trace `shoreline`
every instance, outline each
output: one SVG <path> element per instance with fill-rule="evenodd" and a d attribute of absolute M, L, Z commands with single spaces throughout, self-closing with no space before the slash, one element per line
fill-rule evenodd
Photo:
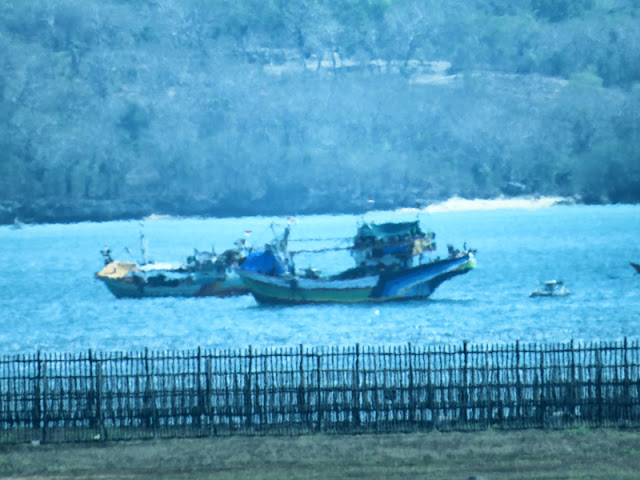
<path fill-rule="evenodd" d="M 375 208 L 373 203 L 370 208 L 359 211 L 355 209 L 346 209 L 342 211 L 310 211 L 306 213 L 294 213 L 293 216 L 346 215 L 358 215 L 384 212 L 391 213 L 395 212 L 402 213 L 414 212 L 419 213 L 439 213 L 471 211 L 488 211 L 510 209 L 532 210 L 562 206 L 593 205 L 603 206 L 623 204 L 584 204 L 572 197 L 550 196 L 525 196 L 509 197 L 501 196 L 489 199 L 476 198 L 470 199 L 454 196 L 445 200 L 433 202 L 426 206 L 387 208 Z M 0 216 L 0 226 L 4 225 L 11 226 L 18 229 L 26 226 L 37 225 L 53 225 L 81 223 L 99 223 L 119 221 L 152 221 L 196 218 L 207 219 L 242 218 L 250 217 L 291 216 L 292 212 L 269 212 L 263 213 L 233 212 L 223 215 L 217 215 L 213 212 L 205 215 L 196 213 L 183 215 L 179 214 L 168 214 L 162 211 L 154 212 L 142 211 L 138 214 L 108 215 L 85 215 L 61 216 L 58 220 L 46 221 L 35 221 L 15 215 L 12 219 Z"/>

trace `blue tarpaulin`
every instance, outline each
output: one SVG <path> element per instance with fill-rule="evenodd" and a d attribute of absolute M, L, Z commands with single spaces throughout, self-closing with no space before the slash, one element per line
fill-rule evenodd
<path fill-rule="evenodd" d="M 267 250 L 262 252 L 253 252 L 249 254 L 246 260 L 242 264 L 241 268 L 248 271 L 253 271 L 270 275 L 278 275 L 282 274 L 286 271 L 272 252 Z"/>

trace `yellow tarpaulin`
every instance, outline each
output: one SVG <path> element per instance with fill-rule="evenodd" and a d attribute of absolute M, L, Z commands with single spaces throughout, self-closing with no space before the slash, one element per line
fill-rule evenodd
<path fill-rule="evenodd" d="M 105 266 L 101 271 L 96 274 L 97 277 L 118 278 L 122 278 L 127 275 L 131 271 L 138 271 L 134 263 L 126 262 L 114 261 Z"/>

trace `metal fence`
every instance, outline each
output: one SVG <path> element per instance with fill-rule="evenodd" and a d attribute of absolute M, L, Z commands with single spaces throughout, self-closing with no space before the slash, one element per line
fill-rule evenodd
<path fill-rule="evenodd" d="M 640 426 L 640 344 L 626 340 L 618 342 L 539 344 L 428 346 L 311 348 L 223 350 L 202 350 L 170 352 L 135 352 L 21 355 L 0 357 L 0 442 L 46 442 L 225 435 L 288 434 L 315 432 L 395 432 L 437 430 L 470 430 L 490 428 L 563 428 L 577 426 Z"/>

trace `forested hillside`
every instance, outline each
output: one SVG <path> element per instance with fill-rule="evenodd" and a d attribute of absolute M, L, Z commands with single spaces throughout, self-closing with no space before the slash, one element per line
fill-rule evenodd
<path fill-rule="evenodd" d="M 640 202 L 640 0 L 48 0 L 0 1 L 0 223 L 12 222 L 16 216 L 26 221 L 65 221 L 131 218 L 154 213 L 197 215 L 281 214 L 362 211 L 371 195 L 379 208 L 410 206 L 458 195 L 469 198 L 521 194 L 573 196 L 584 202 Z"/>

